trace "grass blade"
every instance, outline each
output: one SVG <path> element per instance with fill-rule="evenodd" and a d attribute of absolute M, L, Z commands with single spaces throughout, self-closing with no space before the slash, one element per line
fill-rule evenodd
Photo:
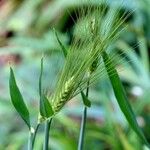
<path fill-rule="evenodd" d="M 54 28 L 55 35 L 60 46 L 63 51 L 64 56 L 66 57 L 67 55 L 67 51 L 65 47 L 60 40 L 57 33 L 55 29 Z"/>
<path fill-rule="evenodd" d="M 41 67 L 39 81 L 39 93 L 41 99 L 42 96 L 42 83 L 43 69 L 43 57 L 41 60 Z"/>
<path fill-rule="evenodd" d="M 40 113 L 42 117 L 44 117 L 48 118 L 54 114 L 50 103 L 46 96 L 43 94 L 42 89 L 42 83 L 43 69 L 43 57 L 41 60 L 41 70 L 39 80 L 39 88 L 40 102 Z"/>
<path fill-rule="evenodd" d="M 150 146 L 145 137 L 136 120 L 136 118 L 132 109 L 127 99 L 127 96 L 126 95 L 123 87 L 118 74 L 114 66 L 106 52 L 103 53 L 103 58 L 107 72 L 108 72 L 108 75 L 110 79 L 112 87 L 113 87 L 114 93 L 116 97 L 118 103 L 120 107 L 120 108 L 125 116 L 128 122 L 132 128 L 137 134 L 145 144 L 149 147 L 150 147 Z M 114 75 L 112 77 L 111 73 L 113 72 Z M 109 71 L 111 69 L 113 71 L 111 72 Z M 105 63 L 108 62 L 110 63 Z"/>
<path fill-rule="evenodd" d="M 49 101 L 45 95 L 43 95 L 43 99 L 42 100 L 44 107 L 45 114 L 44 117 L 48 118 L 52 116 L 54 113 L 51 105 Z"/>
<path fill-rule="evenodd" d="M 51 105 L 49 101 L 45 95 L 42 95 L 40 99 L 40 115 L 45 118 L 47 118 L 51 117 L 54 113 Z"/>
<path fill-rule="evenodd" d="M 10 92 L 11 100 L 15 108 L 19 114 L 22 118 L 29 128 L 30 130 L 30 119 L 29 112 L 25 103 L 24 102 L 23 98 L 18 87 L 16 83 L 15 76 L 12 68 L 10 68 L 10 75 L 9 84 Z"/>

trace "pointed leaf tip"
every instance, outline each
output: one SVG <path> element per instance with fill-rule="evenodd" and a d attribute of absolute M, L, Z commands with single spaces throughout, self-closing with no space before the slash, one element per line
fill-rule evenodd
<path fill-rule="evenodd" d="M 62 50 L 65 57 L 67 56 L 67 50 L 63 44 L 62 43 L 58 36 L 58 35 L 55 29 L 54 28 L 55 35 L 58 42 Z"/>

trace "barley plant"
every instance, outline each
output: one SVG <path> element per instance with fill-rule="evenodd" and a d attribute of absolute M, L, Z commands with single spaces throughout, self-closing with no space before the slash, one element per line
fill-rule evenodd
<path fill-rule="evenodd" d="M 9 82 L 10 94 L 12 103 L 16 110 L 22 118 L 27 126 L 29 130 L 28 150 L 34 149 L 35 141 L 38 134 L 39 127 L 44 125 L 45 127 L 43 143 L 43 150 L 48 150 L 51 146 L 49 139 L 51 131 L 51 125 L 53 121 L 62 110 L 66 108 L 63 107 L 70 101 L 73 101 L 73 98 L 77 96 L 81 96 L 83 104 L 83 109 L 80 130 L 77 143 L 78 150 L 84 150 L 85 141 L 85 135 L 88 129 L 86 129 L 87 116 L 87 112 L 90 108 L 92 104 L 89 95 L 92 86 L 98 82 L 102 82 L 107 77 L 111 84 L 115 96 L 119 106 L 130 126 L 145 145 L 149 148 L 149 144 L 137 122 L 136 117 L 130 105 L 116 68 L 118 64 L 123 62 L 126 60 L 124 52 L 117 54 L 116 52 L 112 52 L 112 46 L 115 50 L 115 44 L 116 42 L 127 27 L 125 21 L 131 16 L 133 12 L 125 12 L 120 16 L 122 2 L 119 6 L 114 4 L 108 7 L 107 2 L 103 1 L 103 5 L 92 6 L 92 1 L 85 0 L 81 2 L 88 6 L 86 7 L 82 7 L 77 10 L 75 15 L 76 19 L 70 14 L 72 20 L 75 24 L 74 31 L 70 46 L 66 46 L 61 40 L 56 30 L 54 28 L 53 33 L 63 53 L 64 61 L 63 67 L 58 75 L 56 84 L 53 93 L 48 89 L 44 90 L 43 81 L 44 64 L 45 56 L 42 57 L 41 62 L 41 68 L 39 78 L 39 112 L 36 126 L 32 126 L 30 115 L 28 108 L 25 103 L 18 86 L 16 82 L 15 76 L 12 67 L 10 67 L 10 77 Z"/>

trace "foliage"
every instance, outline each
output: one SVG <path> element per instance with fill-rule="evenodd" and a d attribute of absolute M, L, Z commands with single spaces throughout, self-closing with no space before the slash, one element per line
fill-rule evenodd
<path fill-rule="evenodd" d="M 26 133 L 26 127 L 12 107 L 10 101 L 8 85 L 9 68 L 6 61 L 10 61 L 13 66 L 17 80 L 18 86 L 29 108 L 30 118 L 31 123 L 35 128 L 39 110 L 39 94 L 38 83 L 40 71 L 40 67 L 39 63 L 43 53 L 46 54 L 44 65 L 42 86 L 48 96 L 55 91 L 56 80 L 65 61 L 59 44 L 53 30 L 54 26 L 60 40 L 67 49 L 71 49 L 71 45 L 73 30 L 77 37 L 85 38 L 82 31 L 77 32 L 78 26 L 81 26 L 86 20 L 79 22 L 74 27 L 74 20 L 76 23 L 76 13 L 80 8 L 89 6 L 89 3 L 78 2 L 75 0 L 55 0 L 51 1 L 45 0 L 13 0 L 11 1 L 3 1 L 0 7 L 0 52 L 1 78 L 0 105 L 0 118 L 1 122 L 0 129 L 0 149 L 26 149 L 28 135 Z M 138 122 L 149 142 L 150 141 L 149 100 L 149 89 L 150 85 L 149 70 L 149 48 L 150 28 L 149 30 L 150 21 L 149 0 L 137 1 L 124 0 L 123 4 L 119 4 L 119 0 L 115 4 L 115 8 L 120 7 L 122 14 L 132 12 L 131 16 L 125 21 L 126 27 L 117 41 L 109 47 L 108 52 L 114 55 L 111 55 L 113 60 L 122 60 L 115 63 L 117 68 L 123 70 L 119 72 L 123 84 L 128 95 L 128 99 L 137 117 Z M 85 139 L 85 149 L 112 149 L 119 150 L 123 149 L 128 150 L 137 150 L 146 149 L 141 141 L 129 126 L 119 108 L 113 93 L 112 88 L 104 72 L 100 81 L 95 85 L 91 87 L 89 98 L 91 102 L 91 106 L 88 111 L 88 118 Z M 77 149 L 77 142 L 83 102 L 79 101 L 81 97 L 77 96 L 65 106 L 53 121 L 50 139 L 50 145 L 52 149 L 57 150 Z M 41 126 L 35 144 L 35 149 L 40 150 L 42 146 L 43 136 L 43 129 Z M 103 0 L 91 0 L 93 7 L 105 1 Z M 114 5 L 113 1 L 108 0 L 109 5 Z M 112 18 L 112 13 L 109 13 L 108 18 Z M 74 18 L 73 22 L 70 15 Z"/>

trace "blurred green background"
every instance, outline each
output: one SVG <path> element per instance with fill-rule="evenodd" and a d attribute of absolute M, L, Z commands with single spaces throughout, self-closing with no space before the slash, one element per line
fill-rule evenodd
<path fill-rule="evenodd" d="M 32 115 L 32 124 L 35 125 L 38 115 L 38 105 L 39 101 L 38 88 L 38 81 L 40 69 L 40 60 L 43 55 L 45 56 L 44 67 L 44 86 L 46 91 L 53 92 L 54 86 L 61 67 L 63 63 L 64 59 L 61 49 L 56 39 L 53 28 L 55 28 L 62 42 L 69 47 L 72 37 L 75 25 L 76 18 L 76 11 L 82 7 L 87 7 L 89 3 L 73 0 L 0 0 L 0 87 L 0 150 L 26 150 L 28 134 L 28 131 L 24 123 L 14 109 L 10 101 L 8 86 L 9 72 L 9 63 L 13 66 L 19 86 Z M 150 0 L 122 0 L 121 6 L 119 0 L 107 0 L 108 6 L 115 5 L 115 7 L 121 7 L 121 12 L 133 12 L 124 25 L 128 25 L 122 35 L 117 41 L 115 45 L 115 51 L 119 52 L 123 52 L 127 59 L 123 59 L 117 67 L 121 69 L 120 76 L 124 85 L 131 105 L 137 117 L 139 124 L 150 143 L 150 63 L 149 59 L 150 39 Z M 92 103 L 92 107 L 88 111 L 88 121 L 86 129 L 85 146 L 85 150 L 147 150 L 137 136 L 129 126 L 118 106 L 108 79 L 105 80 L 101 81 L 91 87 L 90 96 Z M 76 97 L 64 107 L 62 111 L 57 115 L 52 124 L 52 129 L 50 135 L 50 146 L 52 150 L 77 150 L 77 145 L 80 125 L 81 115 L 83 107 L 80 97 Z M 40 127 L 35 146 L 35 150 L 41 150 L 43 139 L 43 127 Z M 90 5 L 94 7 L 98 5 L 104 5 L 104 0 L 91 0 Z"/>

